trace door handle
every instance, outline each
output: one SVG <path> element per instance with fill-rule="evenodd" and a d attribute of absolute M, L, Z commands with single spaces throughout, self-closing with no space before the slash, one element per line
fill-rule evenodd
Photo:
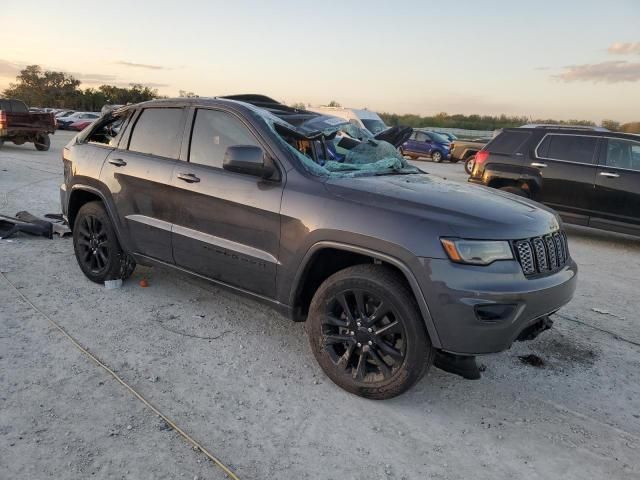
<path fill-rule="evenodd" d="M 125 166 L 128 164 L 124 160 L 117 158 L 113 159 L 109 159 L 108 162 L 113 165 L 117 167 Z"/>
<path fill-rule="evenodd" d="M 533 162 L 532 161 L 531 166 L 539 168 L 546 168 L 547 166 L 547 164 L 538 162 Z"/>
<path fill-rule="evenodd" d="M 610 178 L 618 178 L 620 175 L 616 173 L 610 172 L 600 172 L 599 175 L 602 176 Z"/>
<path fill-rule="evenodd" d="M 178 178 L 186 182 L 191 183 L 196 183 L 200 182 L 200 178 L 199 178 L 193 174 L 189 173 L 178 173 Z"/>

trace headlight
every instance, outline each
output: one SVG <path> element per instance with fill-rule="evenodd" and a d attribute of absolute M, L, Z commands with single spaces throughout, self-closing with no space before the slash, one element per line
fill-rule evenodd
<path fill-rule="evenodd" d="M 507 241 L 484 241 L 456 239 L 440 239 L 446 253 L 453 262 L 478 265 L 488 265 L 497 260 L 508 260 L 513 259 L 513 254 L 510 246 Z"/>

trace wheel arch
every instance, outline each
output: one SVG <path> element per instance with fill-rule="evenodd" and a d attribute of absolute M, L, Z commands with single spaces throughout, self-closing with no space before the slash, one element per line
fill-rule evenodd
<path fill-rule="evenodd" d="M 74 225 L 77 214 L 83 205 L 92 201 L 100 201 L 104 206 L 111 221 L 120 245 L 127 251 L 119 224 L 116 220 L 117 218 L 114 214 L 111 204 L 107 200 L 106 196 L 98 188 L 87 185 L 76 184 L 72 187 L 67 205 L 67 217 L 69 228 L 73 230 Z"/>
<path fill-rule="evenodd" d="M 353 265 L 370 263 L 386 265 L 399 273 L 412 293 L 417 303 L 426 328 L 434 348 L 440 348 L 441 344 L 425 298 L 415 276 L 407 265 L 402 261 L 395 257 L 370 249 L 353 245 L 330 241 L 320 241 L 313 245 L 306 253 L 295 276 L 289 302 L 292 308 L 292 314 L 294 321 L 305 321 L 309 305 L 316 290 L 325 279 L 338 271 Z"/>

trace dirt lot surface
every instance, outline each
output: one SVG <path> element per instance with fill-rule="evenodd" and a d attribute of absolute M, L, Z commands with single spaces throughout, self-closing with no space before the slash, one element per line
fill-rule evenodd
<path fill-rule="evenodd" d="M 22 293 L 163 412 L 228 465 L 243 479 L 536 479 L 640 479 L 640 239 L 569 227 L 570 248 L 581 269 L 576 298 L 555 317 L 555 327 L 532 342 L 515 344 L 509 351 L 479 359 L 487 367 L 480 381 L 468 381 L 433 368 L 411 392 L 386 402 L 367 401 L 342 391 L 325 378 L 310 353 L 302 324 L 295 324 L 263 306 L 206 283 L 162 269 L 139 267 L 121 289 L 108 290 L 87 280 L 76 264 L 70 238 L 19 237 L 0 241 L 0 270 Z M 103 370 L 92 363 L 17 294 L 0 275 L 0 479 L 147 479 L 156 478 L 217 479 L 226 477 L 222 471 L 196 451 Z M 0 151 L 0 213 L 12 215 L 23 209 L 37 215 L 60 212 L 58 190 L 62 178 L 61 147 L 72 137 L 62 131 L 54 136 L 50 152 L 38 152 L 30 145 L 5 144 Z M 464 182 L 463 165 L 420 163 L 423 168 L 437 175 Z M 536 355 L 544 362 L 524 363 L 519 356 Z M 142 278 L 148 279 L 149 288 L 138 286 Z"/>

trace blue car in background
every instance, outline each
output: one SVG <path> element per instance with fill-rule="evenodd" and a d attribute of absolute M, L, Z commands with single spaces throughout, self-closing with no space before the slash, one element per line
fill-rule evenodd
<path fill-rule="evenodd" d="M 412 159 L 416 159 L 420 157 L 429 157 L 435 162 L 440 162 L 446 159 L 451 161 L 451 143 L 448 138 L 440 134 L 434 132 L 428 131 L 415 130 L 411 136 L 406 142 L 402 144 L 399 150 L 402 155 L 408 156 Z"/>

